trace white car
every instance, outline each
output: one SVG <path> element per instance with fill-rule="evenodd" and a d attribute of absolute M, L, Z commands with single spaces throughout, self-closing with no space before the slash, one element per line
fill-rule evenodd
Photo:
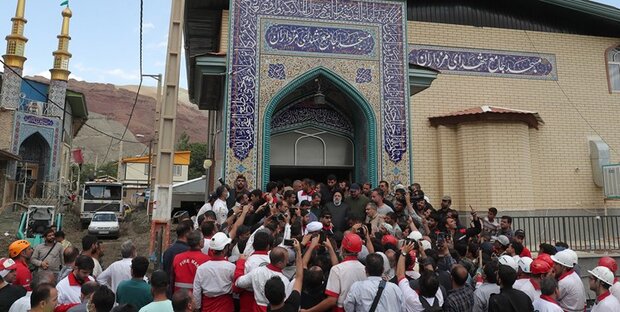
<path fill-rule="evenodd" d="M 108 236 L 118 238 L 120 233 L 120 228 L 118 218 L 114 212 L 96 212 L 93 216 L 88 229 L 88 233 L 93 235 L 102 236 Z"/>

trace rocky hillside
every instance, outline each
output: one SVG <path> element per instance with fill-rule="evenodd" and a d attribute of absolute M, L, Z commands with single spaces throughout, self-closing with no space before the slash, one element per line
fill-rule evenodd
<path fill-rule="evenodd" d="M 136 96 L 137 86 L 117 86 L 110 84 L 92 83 L 81 81 L 69 80 L 69 89 L 85 94 L 89 117 L 88 125 L 120 138 L 128 119 Z M 156 88 L 142 86 L 140 93 L 125 139 L 145 142 L 145 144 L 131 143 L 125 143 L 123 147 L 124 157 L 140 155 L 145 153 L 150 139 L 154 136 L 156 96 Z M 180 93 L 177 108 L 176 137 L 185 131 L 190 137 L 190 142 L 206 142 L 206 134 L 207 124 L 206 112 L 200 111 L 196 105 L 190 103 L 187 90 L 182 89 Z M 106 153 L 111 139 L 87 127 L 83 127 L 74 141 L 74 148 L 83 148 L 85 161 L 93 164 L 96 158 L 100 164 L 108 153 L 107 161 L 118 159 L 119 155 L 119 146 L 118 141 L 113 142 L 110 152 Z M 35 77 L 36 80 L 46 81 L 41 77 Z M 143 138 L 136 138 L 136 134 L 142 134 Z"/>

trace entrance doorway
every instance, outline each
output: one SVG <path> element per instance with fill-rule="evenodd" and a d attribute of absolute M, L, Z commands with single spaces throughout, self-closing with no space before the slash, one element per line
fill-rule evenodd
<path fill-rule="evenodd" d="M 265 113 L 264 140 L 270 143 L 264 145 L 264 165 L 263 182 L 307 178 L 311 178 L 317 181 L 325 181 L 328 174 L 334 174 L 339 179 L 361 182 L 369 181 L 376 184 L 376 126 L 375 117 L 371 107 L 355 88 L 346 81 L 324 68 L 317 68 L 294 80 L 273 98 Z"/>
<path fill-rule="evenodd" d="M 17 186 L 16 190 L 17 194 L 16 198 L 41 197 L 43 191 L 44 183 L 47 177 L 46 172 L 49 168 L 50 154 L 50 146 L 40 133 L 36 132 L 24 140 L 19 149 L 19 155 L 24 162 L 18 163 L 16 175 Z"/>

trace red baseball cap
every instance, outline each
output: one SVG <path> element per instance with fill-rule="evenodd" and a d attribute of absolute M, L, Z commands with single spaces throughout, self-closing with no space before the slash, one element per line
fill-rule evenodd
<path fill-rule="evenodd" d="M 363 243 L 361 238 L 356 234 L 352 233 L 349 233 L 343 238 L 341 246 L 347 251 L 355 253 L 359 253 L 362 249 L 362 247 Z"/>
<path fill-rule="evenodd" d="M 17 269 L 17 265 L 15 261 L 13 259 L 9 258 L 3 258 L 1 259 L 0 260 L 0 275 L 3 279 L 7 275 L 12 271 Z"/>

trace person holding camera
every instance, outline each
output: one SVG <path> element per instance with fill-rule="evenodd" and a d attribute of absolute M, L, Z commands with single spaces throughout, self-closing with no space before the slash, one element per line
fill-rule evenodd
<path fill-rule="evenodd" d="M 264 284 L 264 292 L 268 302 L 267 311 L 276 312 L 294 312 L 299 311 L 301 300 L 301 295 L 304 273 L 304 266 L 302 260 L 301 244 L 294 238 L 292 242 L 295 253 L 295 265 L 296 269 L 295 276 L 291 292 L 287 299 L 285 288 L 287 286 L 279 276 L 273 276 Z"/>

